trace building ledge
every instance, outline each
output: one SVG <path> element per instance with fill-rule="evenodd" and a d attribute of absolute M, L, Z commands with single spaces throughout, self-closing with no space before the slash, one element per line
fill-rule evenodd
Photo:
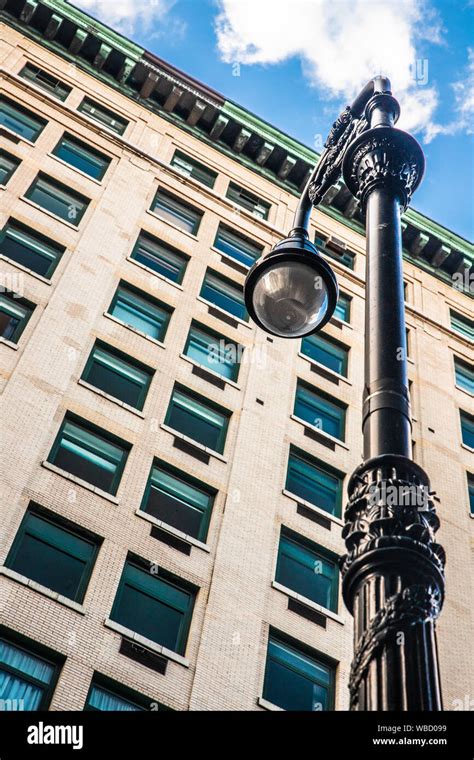
<path fill-rule="evenodd" d="M 120 504 L 118 498 L 107 492 L 94 486 L 88 482 L 79 478 L 71 473 L 65 471 L 46 460 L 44 460 L 41 464 L 44 468 L 49 470 L 66 479 L 96 494 L 102 498 L 116 505 Z"/>
<path fill-rule="evenodd" d="M 13 580 L 49 598 L 70 609 L 83 615 L 86 614 L 84 607 L 80 604 L 60 594 L 45 586 L 44 586 L 13 570 L 4 566 L 0 566 L 0 574 Z"/>
<path fill-rule="evenodd" d="M 13 350 L 18 350 L 19 347 L 18 344 L 6 339 L 2 336 L 0 336 L 0 344 L 4 345 L 9 348 Z"/>
<path fill-rule="evenodd" d="M 185 289 L 178 283 L 174 282 L 163 275 L 162 274 L 143 264 L 130 256 L 126 256 L 126 260 L 134 265 L 151 274 L 161 280 L 165 283 L 171 285 L 181 291 Z"/>
<path fill-rule="evenodd" d="M 272 587 L 278 591 L 300 602 L 306 606 L 319 612 L 326 617 L 327 617 L 342 625 L 346 625 L 344 619 L 339 615 L 306 597 L 301 595 L 289 588 L 281 584 L 276 581 L 272 581 Z"/>
<path fill-rule="evenodd" d="M 282 492 L 285 496 L 296 502 L 297 504 L 301 504 L 306 507 L 310 510 L 321 516 L 342 527 L 344 526 L 343 520 L 320 508 L 310 502 L 305 500 L 294 494 L 286 489 L 283 489 Z"/>
<path fill-rule="evenodd" d="M 0 254 L 0 260 L 8 263 L 26 273 L 37 279 L 50 287 L 52 284 L 51 280 L 39 274 L 27 267 L 21 264 L 16 262 L 3 254 Z"/>
<path fill-rule="evenodd" d="M 45 214 L 59 223 L 64 225 L 73 230 L 77 232 L 79 229 L 79 225 L 82 221 L 85 215 L 81 219 L 76 225 L 54 214 L 39 204 L 24 196 L 20 196 L 20 200 L 24 203 L 41 212 Z M 88 199 L 89 201 L 92 199 Z"/>
<path fill-rule="evenodd" d="M 209 554 L 210 552 L 210 547 L 206 544 L 176 528 L 164 522 L 140 509 L 135 510 L 136 515 L 154 525 L 164 531 L 176 537 L 190 545 L 198 548 Z"/>
<path fill-rule="evenodd" d="M 237 325 L 241 325 L 252 331 L 253 327 L 248 320 L 248 322 L 226 311 L 220 307 L 200 296 L 196 296 L 196 300 L 206 305 L 216 311 L 220 313 L 229 320 L 236 321 Z"/>
<path fill-rule="evenodd" d="M 318 362 L 317 362 L 310 357 L 301 352 L 298 352 L 298 356 L 321 370 L 323 373 L 328 375 L 335 380 L 342 382 L 352 387 L 352 382 L 348 378 Z"/>
<path fill-rule="evenodd" d="M 238 390 L 241 390 L 241 386 L 237 383 L 227 378 L 214 370 L 209 369 L 208 365 L 203 365 L 195 361 L 182 352 L 179 356 L 185 361 L 194 366 L 207 373 L 226 384 Z"/>
<path fill-rule="evenodd" d="M 190 660 L 167 648 L 137 633 L 131 629 L 125 627 L 107 617 L 103 623 L 105 627 L 121 635 L 127 639 L 131 640 L 151 651 L 159 654 L 167 659 L 177 663 L 189 669 L 190 665 Z"/>
<path fill-rule="evenodd" d="M 348 451 L 350 450 L 348 445 L 343 441 L 327 433 L 320 428 L 316 426 L 312 425 L 303 419 L 291 413 L 290 418 L 300 424 L 304 427 L 312 431 L 323 439 L 327 440 L 328 443 L 339 446 L 344 449 Z"/>
<path fill-rule="evenodd" d="M 286 711 L 282 708 L 268 701 L 261 697 L 258 697 L 257 701 L 257 705 L 258 705 L 264 709 L 270 711 Z"/>
<path fill-rule="evenodd" d="M 117 318 L 113 315 L 107 312 L 103 312 L 103 316 L 119 325 L 144 338 L 155 345 L 159 346 L 161 348 L 166 348 L 165 344 L 162 342 L 133 327 L 133 326 Z"/>
<path fill-rule="evenodd" d="M 128 404 L 98 388 L 92 385 L 80 378 L 77 384 L 89 390 L 99 396 L 106 399 L 111 402 L 116 404 L 124 409 L 129 412 L 134 414 L 142 419 L 146 418 L 145 417 L 144 413 L 136 408 Z"/>

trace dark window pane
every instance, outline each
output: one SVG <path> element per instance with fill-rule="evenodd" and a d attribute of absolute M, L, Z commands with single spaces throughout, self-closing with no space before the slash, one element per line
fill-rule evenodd
<path fill-rule="evenodd" d="M 86 710 L 109 711 L 144 711 L 147 709 L 113 692 L 98 685 L 92 684 L 85 707 Z"/>
<path fill-rule="evenodd" d="M 107 393 L 136 408 L 142 409 L 151 378 L 153 372 L 117 351 L 98 342 L 94 347 L 81 378 Z"/>
<path fill-rule="evenodd" d="M 5 339 L 15 343 L 17 342 L 33 311 L 34 305 L 21 298 L 17 298 L 14 293 L 0 292 L 0 335 Z"/>
<path fill-rule="evenodd" d="M 241 347 L 225 338 L 217 334 L 202 328 L 196 324 L 192 324 L 185 346 L 184 352 L 189 358 L 228 379 L 235 381 L 238 376 L 241 351 Z"/>
<path fill-rule="evenodd" d="M 28 190 L 25 196 L 29 199 L 58 217 L 75 225 L 79 223 L 87 208 L 89 200 L 75 192 L 71 191 L 63 184 L 42 175 L 38 176 Z"/>
<path fill-rule="evenodd" d="M 71 87 L 70 87 L 51 75 L 39 68 L 27 63 L 20 73 L 20 76 L 32 82 L 42 89 L 51 94 L 59 100 L 64 101 L 71 91 Z"/>
<path fill-rule="evenodd" d="M 340 517 L 341 505 L 341 479 L 314 462 L 308 457 L 291 452 L 289 458 L 286 487 L 289 491 L 304 500 L 336 516 Z"/>
<path fill-rule="evenodd" d="M 142 233 L 138 239 L 131 254 L 131 258 L 139 262 L 174 282 L 180 283 L 182 282 L 188 259 L 185 255 L 180 253 L 166 245 L 157 239 Z"/>
<path fill-rule="evenodd" d="M 336 438 L 344 440 L 345 420 L 345 408 L 319 394 L 309 387 L 302 383 L 298 383 L 296 393 L 294 410 L 294 414 L 311 425 Z"/>
<path fill-rule="evenodd" d="M 456 386 L 474 395 L 474 370 L 473 366 L 455 358 L 455 368 Z"/>
<path fill-rule="evenodd" d="M 152 204 L 151 209 L 159 216 L 191 234 L 196 235 L 199 227 L 202 216 L 202 212 L 195 209 L 173 196 L 163 190 L 159 189 L 156 194 Z"/>
<path fill-rule="evenodd" d="M 451 310 L 450 312 L 451 326 L 452 329 L 461 335 L 470 339 L 470 340 L 474 340 L 474 321 L 470 319 L 466 316 L 459 314 Z"/>
<path fill-rule="evenodd" d="M 265 699 L 286 710 L 316 711 L 333 709 L 332 692 L 333 673 L 330 667 L 301 651 L 280 641 L 270 639 L 268 649 L 264 688 L 263 695 Z"/>
<path fill-rule="evenodd" d="M 228 422 L 229 413 L 224 413 L 209 402 L 175 389 L 172 396 L 165 421 L 173 429 L 220 453 L 223 451 Z"/>
<path fill-rule="evenodd" d="M 338 577 L 338 570 L 335 561 L 328 558 L 322 550 L 315 546 L 311 547 L 303 540 L 288 536 L 283 533 L 280 540 L 276 577 L 277 582 L 332 611 L 337 611 Z"/>
<path fill-rule="evenodd" d="M 73 137 L 65 135 L 60 141 L 54 149 L 53 154 L 62 160 L 93 178 L 100 180 L 104 175 L 110 163 L 110 158 L 102 154 Z"/>
<path fill-rule="evenodd" d="M 226 197 L 234 203 L 242 207 L 257 217 L 267 220 L 270 208 L 270 204 L 238 185 L 232 182 L 230 182 L 226 195 Z"/>
<path fill-rule="evenodd" d="M 351 299 L 347 296 L 341 293 L 340 292 L 339 296 L 334 313 L 334 316 L 345 322 L 350 323 L 350 313 Z"/>
<path fill-rule="evenodd" d="M 99 104 L 88 98 L 84 98 L 78 108 L 78 110 L 121 136 L 130 122 L 118 115 Z"/>
<path fill-rule="evenodd" d="M 135 329 L 148 335 L 156 340 L 162 341 L 165 336 L 170 317 L 170 311 L 147 295 L 129 287 L 121 286 L 117 290 L 110 308 L 110 313 L 118 319 L 131 326 Z"/>
<path fill-rule="evenodd" d="M 20 159 L 6 152 L 7 151 L 0 150 L 0 185 L 6 185 L 20 163 Z"/>
<path fill-rule="evenodd" d="M 463 444 L 471 448 L 474 448 L 474 417 L 473 417 L 465 412 L 460 413 L 461 424 L 462 438 Z"/>
<path fill-rule="evenodd" d="M 220 225 L 214 243 L 214 247 L 224 254 L 234 259 L 245 266 L 250 268 L 262 254 L 262 247 L 235 232 L 232 231 L 227 228 Z"/>
<path fill-rule="evenodd" d="M 25 710 L 32 711 L 48 708 L 47 690 L 55 675 L 56 666 L 44 659 L 4 639 L 0 639 L 0 700 L 2 700 L 4 710 L 11 711 Z"/>
<path fill-rule="evenodd" d="M 241 287 L 218 274 L 208 269 L 205 276 L 201 290 L 200 295 L 204 299 L 234 316 L 247 322 L 249 318 L 245 305 L 243 291 Z"/>
<path fill-rule="evenodd" d="M 45 120 L 38 117 L 30 111 L 23 108 L 14 102 L 5 98 L 0 98 L 0 126 L 4 126 L 24 138 L 33 142 L 35 141 L 47 123 Z"/>
<path fill-rule="evenodd" d="M 341 345 L 334 342 L 327 338 L 320 335 L 312 335 L 303 339 L 301 345 L 301 352 L 316 362 L 341 375 L 347 376 L 347 369 L 348 349 Z"/>
<path fill-rule="evenodd" d="M 191 177 L 206 186 L 212 188 L 214 185 L 217 175 L 218 174 L 194 159 L 191 158 L 180 151 L 176 151 L 170 164 L 187 177 Z"/>
<path fill-rule="evenodd" d="M 0 254 L 46 278 L 50 278 L 64 250 L 52 241 L 47 240 L 33 231 L 8 222 L 3 230 L 0 239 Z"/>

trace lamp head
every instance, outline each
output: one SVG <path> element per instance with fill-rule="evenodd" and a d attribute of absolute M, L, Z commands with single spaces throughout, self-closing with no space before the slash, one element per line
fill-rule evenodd
<path fill-rule="evenodd" d="M 267 332 L 278 337 L 295 338 L 306 336 L 319 330 L 332 317 L 338 297 L 338 286 L 333 270 L 320 254 L 315 246 L 308 238 L 306 231 L 298 228 L 274 247 L 272 251 L 261 258 L 253 265 L 247 276 L 244 288 L 244 294 L 247 311 L 255 323 Z"/>

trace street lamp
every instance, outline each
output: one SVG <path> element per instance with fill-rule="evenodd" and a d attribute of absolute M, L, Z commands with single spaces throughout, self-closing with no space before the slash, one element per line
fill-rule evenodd
<path fill-rule="evenodd" d="M 435 626 L 444 598 L 444 551 L 434 538 L 439 525 L 427 474 L 412 459 L 410 403 L 408 389 L 400 216 L 423 177 L 424 155 L 414 137 L 394 127 L 401 111 L 386 77 L 375 77 L 333 124 L 322 154 L 301 196 L 290 236 L 252 266 L 245 283 L 245 302 L 251 318 L 267 332 L 282 337 L 301 337 L 319 331 L 331 317 L 337 301 L 337 285 L 333 271 L 309 240 L 308 227 L 311 210 L 343 173 L 346 186 L 359 201 L 366 217 L 366 246 L 365 353 L 363 411 L 364 460 L 350 477 L 343 535 L 348 553 L 341 560 L 344 602 L 354 618 L 354 654 L 349 682 L 351 710 L 442 710 L 442 703 Z"/>

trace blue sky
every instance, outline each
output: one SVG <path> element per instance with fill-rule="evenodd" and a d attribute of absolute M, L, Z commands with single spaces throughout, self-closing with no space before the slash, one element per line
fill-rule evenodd
<path fill-rule="evenodd" d="M 473 36 L 474 0 L 73 0 L 80 7 L 143 46 L 304 143 L 318 150 L 337 114 L 371 76 L 381 72 L 391 77 L 394 93 L 403 106 L 399 127 L 409 129 L 423 145 L 427 161 L 426 176 L 411 205 L 466 238 L 473 239 L 474 155 L 473 143 L 474 123 L 474 55 Z"/>

